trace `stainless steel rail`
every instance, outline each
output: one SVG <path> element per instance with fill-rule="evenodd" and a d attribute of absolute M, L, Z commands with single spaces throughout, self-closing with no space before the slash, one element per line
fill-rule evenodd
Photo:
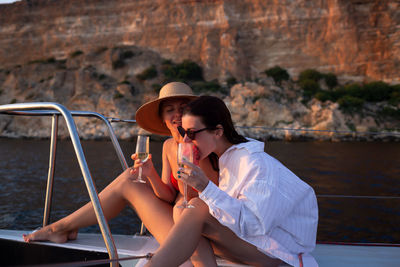
<path fill-rule="evenodd" d="M 51 137 L 50 150 L 49 163 L 48 176 L 46 192 L 45 204 L 43 220 L 43 226 L 46 226 L 49 222 L 50 213 L 51 209 L 52 197 L 54 181 L 54 176 L 55 170 L 57 142 L 58 126 L 58 115 L 53 115 L 52 120 L 52 126 Z"/>
<path fill-rule="evenodd" d="M 93 112 L 73 111 L 69 111 L 61 104 L 49 102 L 34 103 L 22 103 L 3 105 L 0 106 L 0 114 L 19 115 L 41 116 L 45 115 L 52 116 L 52 126 L 49 164 L 48 181 L 46 192 L 46 198 L 43 225 L 47 225 L 51 203 L 51 199 L 54 175 L 56 144 L 58 128 L 58 116 L 62 115 L 65 120 L 83 176 L 97 219 L 110 259 L 118 259 L 116 247 L 107 222 L 104 215 L 93 180 L 90 173 L 84 154 L 80 141 L 76 126 L 72 116 L 91 116 L 98 117 L 106 123 L 110 136 L 119 158 L 123 169 L 127 169 L 127 164 L 114 132 L 110 123 L 105 117 L 98 113 Z M 110 266 L 117 266 L 117 262 L 112 262 Z"/>
<path fill-rule="evenodd" d="M 112 126 L 110 122 L 126 122 L 135 123 L 135 120 L 124 120 L 113 118 L 108 118 L 99 113 L 95 112 L 87 111 L 68 111 L 72 116 L 79 117 L 94 117 L 104 122 L 107 127 L 108 132 L 113 145 L 122 166 L 123 170 L 127 169 L 128 167 L 125 157 L 122 151 Z M 48 116 L 61 115 L 57 110 L 15 110 L 17 109 L 11 110 L 4 110 L 0 109 L 0 113 L 12 115 L 40 116 Z M 18 104 L 11 104 L 9 105 L 4 105 L 1 107 L 16 105 Z"/>

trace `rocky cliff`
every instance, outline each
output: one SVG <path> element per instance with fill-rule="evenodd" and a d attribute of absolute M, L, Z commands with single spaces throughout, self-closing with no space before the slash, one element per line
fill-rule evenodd
<path fill-rule="evenodd" d="M 303 92 L 297 83 L 290 81 L 278 85 L 262 73 L 267 68 L 280 64 L 293 75 L 309 67 L 326 72 L 331 71 L 354 80 L 382 79 L 395 83 L 399 81 L 399 24 L 399 1 L 346 1 L 342 0 L 310 1 L 108 1 L 95 0 L 75 1 L 26 0 L 10 5 L 0 5 L 0 104 L 46 101 L 60 103 L 72 110 L 86 110 L 95 111 L 110 117 L 133 119 L 135 111 L 143 103 L 157 96 L 156 85 L 166 83 L 161 71 L 166 61 L 180 62 L 187 58 L 201 64 L 206 80 L 217 78 L 223 83 L 228 77 L 235 77 L 238 83 L 224 86 L 224 93 L 218 93 L 231 109 L 235 123 L 245 135 L 262 139 L 272 138 L 292 140 L 308 138 L 330 140 L 360 139 L 365 140 L 399 139 L 399 103 L 388 111 L 398 112 L 393 116 L 377 116 L 387 103 L 366 103 L 361 113 L 351 114 L 343 112 L 335 102 L 305 101 Z M 51 122 L 50 118 L 12 117 L 0 115 L 0 136 L 29 137 L 49 137 Z M 101 138 L 107 135 L 106 127 L 92 119 L 78 118 L 77 122 L 82 138 Z M 128 139 L 137 134 L 137 128 L 123 124 L 114 124 L 118 137 Z M 152 65 L 158 74 L 148 80 L 138 77 Z M 385 135 L 371 134 L 355 135 L 353 131 L 366 132 L 386 131 Z M 66 136 L 66 130 L 62 124 L 59 135 Z M 308 131 L 288 130 L 300 128 L 308 129 Z"/>
<path fill-rule="evenodd" d="M 63 59 L 75 50 L 91 51 L 100 46 L 111 47 L 122 45 L 131 45 L 152 50 L 161 56 L 178 62 L 189 58 L 202 66 L 207 80 L 218 78 L 221 82 L 230 77 L 241 80 L 255 78 L 265 69 L 278 65 L 285 68 L 294 78 L 302 69 L 311 68 L 326 72 L 331 71 L 345 78 L 364 80 L 384 80 L 388 82 L 399 82 L 400 54 L 400 3 L 396 0 L 323 0 L 319 1 L 299 0 L 231 0 L 207 0 L 203 1 L 187 0 L 148 0 L 136 1 L 114 0 L 26 0 L 9 5 L 0 5 L 0 56 L 1 68 L 23 64 L 30 61 L 51 57 Z"/>
<path fill-rule="evenodd" d="M 0 104 L 31 102 L 58 102 L 73 110 L 94 111 L 109 117 L 115 117 L 125 119 L 134 119 L 135 112 L 142 103 L 157 97 L 158 92 L 154 86 L 165 82 L 165 78 L 160 69 L 164 66 L 165 59 L 161 58 L 157 52 L 132 46 L 97 49 L 88 53 L 80 51 L 71 54 L 64 60 L 49 59 L 37 61 L 0 71 Z M 316 99 L 306 100 L 303 91 L 298 84 L 291 81 L 284 81 L 278 86 L 273 79 L 265 76 L 254 82 L 239 82 L 216 92 L 204 90 L 200 94 L 215 94 L 224 99 L 232 113 L 234 121 L 244 135 L 261 139 L 280 139 L 293 140 L 300 139 L 345 140 L 351 139 L 364 140 L 400 139 L 398 116 L 379 116 L 379 111 L 386 107 L 387 102 L 365 103 L 363 110 L 355 113 L 347 113 L 342 111 L 337 103 L 329 101 L 322 102 Z M 49 137 L 52 119 L 34 117 L 0 115 L 0 136 L 17 137 Z M 85 139 L 106 137 L 108 134 L 104 124 L 92 118 L 77 118 L 76 122 L 81 136 Z M 129 139 L 137 134 L 138 129 L 133 125 L 119 123 L 114 125 L 118 138 Z M 158 74 L 150 79 L 141 79 L 139 74 L 145 70 L 143 66 L 154 66 Z M 361 132 L 382 131 L 388 133 L 383 135 L 373 134 L 356 135 L 354 131 Z M 61 123 L 60 136 L 67 136 L 65 125 Z M 309 131 L 288 130 L 301 128 Z M 399 103 L 392 108 L 399 110 Z"/>

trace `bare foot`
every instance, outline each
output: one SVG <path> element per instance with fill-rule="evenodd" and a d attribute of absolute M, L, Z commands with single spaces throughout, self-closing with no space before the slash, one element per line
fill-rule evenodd
<path fill-rule="evenodd" d="M 79 231 L 70 231 L 68 234 L 68 240 L 75 240 L 77 238 L 78 232 Z"/>
<path fill-rule="evenodd" d="M 23 238 L 25 242 L 40 241 L 50 241 L 56 243 L 64 243 L 68 241 L 68 240 L 72 240 L 76 239 L 77 235 L 77 231 L 64 232 L 58 231 L 58 232 L 53 230 L 49 225 L 45 227 L 26 235 L 24 234 L 23 233 Z"/>

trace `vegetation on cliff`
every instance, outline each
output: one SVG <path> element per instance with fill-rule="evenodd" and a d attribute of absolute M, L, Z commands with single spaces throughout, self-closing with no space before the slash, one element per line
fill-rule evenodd
<path fill-rule="evenodd" d="M 213 80 L 209 81 L 204 79 L 202 68 L 195 62 L 188 60 L 177 62 L 163 58 L 156 53 L 131 46 L 121 46 L 112 48 L 100 47 L 89 53 L 78 50 L 69 54 L 65 59 L 46 58 L 29 62 L 12 68 L 0 69 L 0 104 L 41 101 L 59 102 L 71 109 L 80 110 L 92 110 L 110 116 L 134 119 L 134 111 L 144 102 L 155 97 L 162 85 L 170 81 L 181 81 L 189 84 L 197 94 L 214 94 L 224 99 L 232 107 L 238 123 L 244 126 L 288 127 L 339 131 L 400 131 L 400 85 L 390 85 L 381 81 L 362 83 L 349 82 L 341 84 L 334 73 L 324 73 L 311 69 L 303 70 L 296 79 L 291 77 L 287 70 L 278 66 L 265 70 L 258 77 L 246 80 L 241 80 L 231 76 L 224 81 Z M 25 121 L 16 120 L 11 123 L 0 123 L 0 130 L 5 134 L 25 128 L 18 125 Z M 104 133 L 100 126 L 87 126 L 89 121 L 84 121 L 86 136 L 101 137 Z M 134 130 L 121 127 L 116 130 L 120 137 L 127 138 L 135 134 Z M 41 129 L 29 133 L 40 136 L 48 135 L 47 130 L 40 134 Z M 31 124 L 33 128 L 44 127 L 40 124 Z M 276 138 L 288 138 L 277 134 Z M 242 90 L 242 95 L 233 92 Z M 27 131 L 24 136 L 30 136 Z"/>

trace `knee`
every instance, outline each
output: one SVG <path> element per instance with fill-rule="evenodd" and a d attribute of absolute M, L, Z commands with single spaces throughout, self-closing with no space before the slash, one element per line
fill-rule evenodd
<path fill-rule="evenodd" d="M 195 206 L 197 213 L 203 215 L 201 216 L 205 217 L 209 215 L 209 209 L 207 204 L 202 200 L 198 197 L 194 197 L 196 198 L 192 198 L 189 202 L 191 205 Z"/>
<path fill-rule="evenodd" d="M 147 184 L 145 184 L 132 182 L 136 178 L 130 173 L 130 169 L 128 168 L 117 177 L 113 182 L 115 185 L 116 189 L 117 187 L 117 191 L 121 192 L 122 195 L 125 195 L 126 191 L 130 191 L 127 193 L 131 194 L 133 190 L 134 192 L 144 190 L 146 189 L 142 187 L 146 187 L 148 186 L 142 186 Z"/>
<path fill-rule="evenodd" d="M 197 198 L 191 198 L 193 199 L 189 200 L 189 204 L 195 207 L 196 212 L 190 216 L 193 218 L 195 217 L 202 220 L 203 220 L 204 216 L 208 213 L 208 207 L 201 199 Z M 178 198 L 178 200 L 173 208 L 173 217 L 174 223 L 177 223 L 181 218 L 184 214 L 185 209 L 183 209 L 179 206 L 181 206 L 183 202 L 183 198 Z"/>
<path fill-rule="evenodd" d="M 209 218 L 213 218 L 209 212 L 209 210 L 208 206 L 204 201 L 199 198 L 195 197 L 197 198 L 193 198 L 188 202 L 196 208 L 193 209 L 195 212 L 190 215 L 194 220 L 201 221 L 203 225 L 203 230 L 201 231 L 204 231 L 204 229 L 208 223 L 207 222 L 211 219 Z"/>
<path fill-rule="evenodd" d="M 129 168 L 125 170 L 113 181 L 119 185 L 117 186 L 119 186 L 123 187 L 127 185 L 133 177 L 132 176 L 130 173 L 130 169 Z"/>

